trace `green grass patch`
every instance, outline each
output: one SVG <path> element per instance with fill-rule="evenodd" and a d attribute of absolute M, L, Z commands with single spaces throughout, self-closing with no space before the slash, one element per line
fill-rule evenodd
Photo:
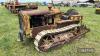
<path fill-rule="evenodd" d="M 24 43 L 18 42 L 16 41 L 18 36 L 19 27 L 18 18 L 16 15 L 10 13 L 5 7 L 1 6 L 0 7 L 0 56 L 100 56 L 100 24 L 99 26 L 100 22 L 100 15 L 96 15 L 95 12 L 95 8 L 88 8 L 80 7 L 82 8 L 78 7 L 70 7 L 73 8 L 79 11 L 81 15 L 83 15 L 84 16 L 83 23 L 87 25 L 87 28 L 88 26 L 91 30 L 90 32 L 86 34 L 87 35 L 79 40 L 73 41 L 72 43 L 63 45 L 64 46 L 58 47 L 57 48 L 50 50 L 52 51 L 41 53 L 39 52 L 35 49 L 33 41 L 27 41 L 27 42 L 23 44 Z M 79 48 L 94 48 L 95 50 L 95 52 L 93 53 L 81 53 L 77 52 L 78 47 Z M 70 8 L 68 7 L 60 7 L 61 11 L 63 11 L 63 12 L 68 10 Z M 38 8 L 40 9 L 47 9 L 47 7 L 42 7 L 44 6 L 40 7 Z"/>

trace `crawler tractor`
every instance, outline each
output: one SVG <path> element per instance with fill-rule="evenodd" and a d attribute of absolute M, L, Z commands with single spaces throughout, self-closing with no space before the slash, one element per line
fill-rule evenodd
<path fill-rule="evenodd" d="M 19 23 L 20 27 L 19 36 L 20 41 L 25 41 L 24 38 L 33 38 L 35 47 L 38 51 L 43 52 L 47 51 L 52 48 L 56 46 L 61 45 L 65 43 L 69 43 L 71 41 L 80 37 L 89 31 L 89 30 L 82 22 L 83 16 L 80 15 L 76 10 L 72 9 L 68 10 L 68 12 L 64 13 L 63 13 L 58 9 L 54 8 L 50 8 L 49 6 L 49 10 L 28 10 L 20 11 L 18 17 L 19 15 Z"/>
<path fill-rule="evenodd" d="M 18 0 L 13 0 L 15 1 L 11 1 L 8 3 L 6 3 L 5 7 L 13 13 L 17 13 L 21 10 L 28 10 L 33 9 L 31 10 L 36 9 L 39 7 L 35 4 L 29 3 L 19 3 Z"/>
<path fill-rule="evenodd" d="M 18 13 L 19 10 L 25 9 L 27 5 L 25 4 L 21 4 L 17 1 L 19 0 L 12 0 L 14 1 L 11 0 L 5 4 L 5 7 L 10 11 L 13 13 Z"/>

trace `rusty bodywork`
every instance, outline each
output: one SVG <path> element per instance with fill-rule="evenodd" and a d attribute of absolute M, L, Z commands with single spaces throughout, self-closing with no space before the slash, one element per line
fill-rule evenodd
<path fill-rule="evenodd" d="M 21 10 L 31 10 L 39 8 L 38 7 L 38 5 L 30 3 L 19 3 L 18 0 L 14 0 L 16 1 L 12 1 L 10 2 L 5 4 L 5 7 L 13 13 L 17 13 Z"/>
<path fill-rule="evenodd" d="M 27 5 L 23 4 L 20 5 L 9 5 L 9 10 L 13 13 L 17 13 L 21 10 L 27 9 L 26 8 Z"/>
<path fill-rule="evenodd" d="M 33 38 L 34 40 L 35 48 L 39 51 L 47 51 L 49 49 L 58 45 L 65 44 L 63 43 L 70 42 L 72 40 L 77 38 L 83 35 L 90 30 L 82 23 L 83 16 L 82 16 L 77 12 L 75 11 L 77 10 L 71 9 L 66 12 L 68 13 L 63 13 L 58 9 L 54 8 L 50 8 L 49 6 L 49 10 L 28 10 L 20 11 L 18 17 L 19 15 L 19 21 L 20 27 L 19 36 L 21 41 L 23 41 L 25 37 L 26 38 Z"/>

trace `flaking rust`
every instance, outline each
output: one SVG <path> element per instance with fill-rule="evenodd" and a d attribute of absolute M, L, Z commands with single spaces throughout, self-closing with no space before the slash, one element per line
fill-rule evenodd
<path fill-rule="evenodd" d="M 40 9 L 34 10 L 26 10 L 20 11 L 18 15 L 19 17 L 19 22 L 20 28 L 19 35 L 20 41 L 24 41 L 24 38 L 28 38 L 26 37 L 27 35 L 29 39 L 30 38 L 33 38 L 34 40 L 34 44 L 36 49 L 41 52 L 47 51 L 53 47 L 55 47 L 59 45 L 61 45 L 65 43 L 68 43 L 80 37 L 89 31 L 89 30 L 82 22 L 83 18 L 84 17 L 80 15 L 79 12 L 78 12 L 74 9 L 69 9 L 67 12 L 63 13 L 58 9 L 57 8 L 53 8 L 50 4 L 48 8 L 49 9 L 43 10 L 38 10 Z"/>
<path fill-rule="evenodd" d="M 39 8 L 38 7 L 38 5 L 33 3 L 19 3 L 19 1 L 17 0 L 10 0 L 5 3 L 5 7 L 12 13 L 17 14 L 20 12 L 18 11 L 25 10 L 31 10 Z"/>

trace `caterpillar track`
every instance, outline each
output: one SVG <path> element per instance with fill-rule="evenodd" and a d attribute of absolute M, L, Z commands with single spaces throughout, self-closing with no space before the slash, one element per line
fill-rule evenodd
<path fill-rule="evenodd" d="M 75 39 L 83 35 L 90 30 L 83 25 L 75 24 L 73 24 L 71 25 L 60 28 L 55 29 L 45 30 L 42 31 L 37 34 L 34 41 L 35 47 L 38 51 L 42 52 L 47 51 L 51 48 L 65 43 L 67 42 L 71 42 L 70 41 Z"/>

